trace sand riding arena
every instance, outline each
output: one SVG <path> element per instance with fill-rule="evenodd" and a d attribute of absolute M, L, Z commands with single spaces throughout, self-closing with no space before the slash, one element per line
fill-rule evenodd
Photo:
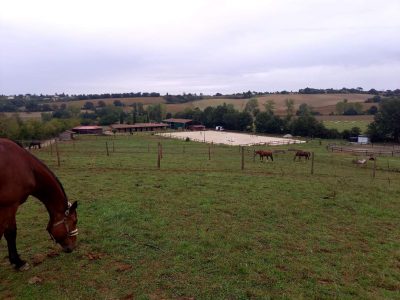
<path fill-rule="evenodd" d="M 234 146 L 268 145 L 271 146 L 277 145 L 281 145 L 296 144 L 305 143 L 305 141 L 295 139 L 287 138 L 282 138 L 265 136 L 250 134 L 240 133 L 236 133 L 224 131 L 215 131 L 209 130 L 207 131 L 186 131 L 182 132 L 160 133 L 158 135 L 171 138 L 185 140 L 189 139 L 191 141 L 201 142 L 205 143 L 222 144 Z"/>

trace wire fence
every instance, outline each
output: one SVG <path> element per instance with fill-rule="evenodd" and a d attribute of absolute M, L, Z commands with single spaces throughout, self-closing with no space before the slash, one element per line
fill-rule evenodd
<path fill-rule="evenodd" d="M 400 156 L 400 148 L 394 145 L 392 146 L 367 146 L 359 145 L 355 146 L 351 145 L 340 145 L 332 144 L 327 146 L 327 150 L 328 149 L 332 152 L 343 152 L 350 153 L 367 156 Z"/>
<path fill-rule="evenodd" d="M 233 146 L 198 143 L 192 143 L 152 137 L 137 142 L 123 138 L 106 137 L 108 138 L 87 138 L 75 141 L 61 142 L 51 141 L 45 148 L 30 150 L 51 165 L 74 170 L 82 168 L 116 171 L 126 172 L 133 171 L 153 171 L 158 170 L 172 172 L 221 172 L 221 173 L 242 171 L 246 173 L 258 174 L 268 176 L 274 175 L 285 176 L 327 176 L 343 178 L 358 176 L 392 181 L 400 177 L 400 160 L 395 156 L 382 157 L 372 162 L 367 162 L 363 165 L 354 164 L 354 157 L 350 155 L 344 156 L 331 151 L 331 145 L 327 146 L 328 151 L 323 146 L 316 143 L 296 145 L 281 145 L 275 148 L 267 146 L 273 153 L 273 160 L 262 159 L 254 153 L 261 148 L 265 149 L 266 145 L 238 146 Z M 309 159 L 295 157 L 295 152 L 302 149 L 311 151 Z"/>

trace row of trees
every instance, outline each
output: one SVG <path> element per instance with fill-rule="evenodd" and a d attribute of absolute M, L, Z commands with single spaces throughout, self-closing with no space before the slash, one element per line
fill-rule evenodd
<path fill-rule="evenodd" d="M 24 140 L 41 139 L 45 139 L 57 136 L 58 134 L 79 124 L 79 119 L 74 118 L 64 119 L 59 119 L 53 118 L 49 120 L 38 120 L 34 119 L 23 121 L 21 119 L 17 114 L 10 116 L 0 115 L 0 137 L 4 137 L 9 138 L 15 140 Z"/>
<path fill-rule="evenodd" d="M 107 99 L 133 98 L 146 97 L 161 97 L 161 94 L 157 92 L 129 92 L 127 93 L 110 93 L 88 94 L 71 94 L 61 93 L 52 95 L 44 94 L 30 94 L 8 95 L 0 95 L 0 103 L 4 101 L 12 101 L 22 102 L 31 100 L 40 102 L 57 101 L 72 101 L 76 100 Z M 385 97 L 400 96 L 400 89 L 380 91 L 373 89 L 365 90 L 361 87 L 353 88 L 348 88 L 344 87 L 339 89 L 328 88 L 326 89 L 322 89 L 306 87 L 306 88 L 290 92 L 285 90 L 272 92 L 264 91 L 251 91 L 227 94 L 217 93 L 213 96 L 209 95 L 205 97 L 225 97 L 241 99 L 246 99 L 261 95 L 272 94 L 288 94 L 292 93 L 305 94 L 345 94 L 360 93 L 385 96 Z M 177 99 L 191 101 L 198 100 L 198 97 L 203 97 L 203 94 L 198 95 L 190 93 L 184 93 L 181 95 L 170 95 L 167 93 L 164 97 L 172 99 Z M 18 106 L 24 106 L 22 105 L 15 104 Z"/>

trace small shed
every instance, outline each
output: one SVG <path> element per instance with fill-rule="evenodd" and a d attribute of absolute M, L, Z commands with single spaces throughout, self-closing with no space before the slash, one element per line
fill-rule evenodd
<path fill-rule="evenodd" d="M 223 131 L 224 130 L 223 126 L 216 126 L 215 129 L 217 131 Z"/>
<path fill-rule="evenodd" d="M 75 133 L 80 134 L 102 134 L 103 132 L 103 128 L 99 126 L 77 126 L 79 127 L 75 127 L 71 130 Z"/>
<path fill-rule="evenodd" d="M 359 135 L 357 138 L 357 143 L 360 144 L 369 144 L 370 142 L 369 137 L 365 135 Z"/>
<path fill-rule="evenodd" d="M 73 134 L 74 136 L 74 132 L 70 130 L 67 130 L 59 134 L 59 140 L 62 141 L 67 141 L 72 140 L 74 139 Z"/>
<path fill-rule="evenodd" d="M 163 122 L 168 124 L 168 126 L 172 129 L 187 129 L 189 125 L 193 120 L 191 119 L 185 119 L 169 118 L 171 119 L 167 119 L 163 120 Z"/>

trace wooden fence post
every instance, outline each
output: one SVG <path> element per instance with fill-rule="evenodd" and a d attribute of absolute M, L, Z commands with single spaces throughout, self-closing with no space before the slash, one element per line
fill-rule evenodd
<path fill-rule="evenodd" d="M 377 157 L 374 158 L 373 170 L 372 177 L 375 178 L 376 170 L 376 165 Z"/>
<path fill-rule="evenodd" d="M 160 158 L 163 159 L 163 150 L 162 145 L 163 144 L 159 143 L 160 147 L 159 145 L 160 149 Z"/>
<path fill-rule="evenodd" d="M 242 153 L 241 166 L 241 170 L 244 170 L 244 147 L 243 146 L 241 147 Z"/>
<path fill-rule="evenodd" d="M 113 152 L 115 152 L 115 148 L 114 141 L 113 142 Z"/>
<path fill-rule="evenodd" d="M 109 155 L 108 142 L 106 140 L 106 153 L 108 157 Z"/>
<path fill-rule="evenodd" d="M 160 143 L 158 143 L 157 159 L 157 168 L 160 169 L 161 154 L 160 151 L 161 153 L 160 148 Z"/>
<path fill-rule="evenodd" d="M 312 152 L 311 157 L 312 155 L 311 169 L 311 175 L 315 174 L 314 173 L 314 152 Z"/>
<path fill-rule="evenodd" d="M 208 145 L 208 156 L 210 161 L 211 159 L 211 151 L 210 147 L 212 146 Z"/>
<path fill-rule="evenodd" d="M 53 150 L 52 141 L 50 141 L 50 151 L 51 157 L 53 154 Z"/>
<path fill-rule="evenodd" d="M 59 152 L 58 145 L 57 141 L 55 141 L 56 152 L 57 158 L 57 164 L 59 168 L 60 166 L 60 156 Z"/>
<path fill-rule="evenodd" d="M 255 148 L 254 150 L 253 148 L 253 162 L 255 162 L 256 152 Z"/>

